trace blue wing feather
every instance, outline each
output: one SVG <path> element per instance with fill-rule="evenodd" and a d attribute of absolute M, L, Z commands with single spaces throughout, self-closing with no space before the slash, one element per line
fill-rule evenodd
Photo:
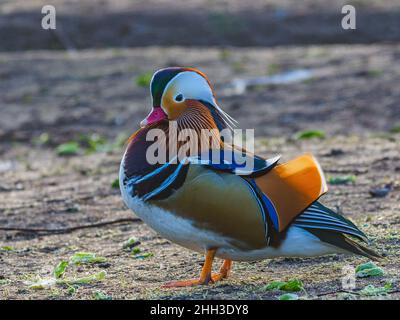
<path fill-rule="evenodd" d="M 258 156 L 246 154 L 236 150 L 210 150 L 210 152 L 204 155 L 190 158 L 190 163 L 199 163 L 217 171 L 223 171 L 243 176 L 247 176 L 251 178 L 265 174 L 275 166 L 276 166 L 280 159 L 280 155 L 270 159 L 264 159 Z"/>

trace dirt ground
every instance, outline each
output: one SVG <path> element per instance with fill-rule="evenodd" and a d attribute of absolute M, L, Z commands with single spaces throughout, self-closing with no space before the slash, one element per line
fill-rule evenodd
<path fill-rule="evenodd" d="M 197 276 L 203 260 L 202 256 L 179 247 L 163 239 L 141 222 L 110 225 L 60 234 L 41 234 L 17 231 L 0 231 L 0 299 L 94 299 L 96 293 L 101 292 L 115 299 L 204 299 L 276 299 L 282 292 L 266 291 L 264 286 L 274 280 L 301 279 L 306 290 L 298 295 L 303 299 L 368 299 L 356 292 L 368 285 L 382 286 L 392 282 L 391 294 L 377 298 L 399 299 L 400 227 L 400 135 L 390 132 L 400 121 L 400 92 L 398 88 L 400 77 L 400 45 L 379 45 L 280 47 L 271 49 L 151 48 L 96 50 L 81 51 L 72 57 L 64 52 L 50 51 L 0 54 L 0 103 L 2 112 L 0 122 L 0 227 L 64 228 L 135 216 L 123 205 L 118 189 L 113 188 L 123 151 L 120 141 L 138 127 L 138 122 L 148 113 L 150 102 L 147 87 L 138 85 L 138 76 L 166 65 L 182 65 L 195 66 L 209 75 L 223 108 L 238 120 L 242 128 L 256 128 L 257 151 L 266 157 L 281 154 L 285 160 L 307 151 L 314 152 L 328 176 L 356 175 L 355 183 L 347 185 L 331 185 L 324 202 L 356 222 L 371 238 L 373 247 L 387 257 L 377 264 L 385 270 L 385 276 L 357 280 L 355 294 L 350 295 L 341 291 L 342 266 L 355 266 L 368 260 L 356 257 L 332 256 L 307 259 L 282 258 L 251 263 L 235 263 L 231 278 L 214 285 L 187 289 L 162 289 L 161 285 L 167 281 Z M 68 286 L 58 285 L 42 290 L 29 289 L 28 281 L 50 277 L 56 264 L 80 251 L 93 252 L 108 259 L 104 263 L 67 267 L 66 277 L 79 277 L 105 270 L 107 274 L 103 281 L 77 286 L 73 293 Z M 224 89 L 232 79 L 258 76 L 305 68 L 313 71 L 313 77 L 305 81 L 284 85 L 272 85 L 253 88 L 240 95 L 231 94 Z M 106 150 L 83 151 L 73 156 L 59 156 L 56 151 L 59 144 L 80 139 L 95 133 L 114 145 Z M 121 247 L 129 237 L 138 238 L 142 252 L 154 254 L 146 259 L 136 259 Z M 324 130 L 326 139 L 296 140 L 292 135 L 301 130 Z M 369 190 L 387 184 L 392 184 L 392 191 L 384 198 L 371 197 Z"/>
<path fill-rule="evenodd" d="M 357 30 L 345 31 L 340 27 L 342 0 L 325 1 L 265 0 L 248 1 L 158 0 L 53 0 L 57 10 L 57 32 L 40 29 L 41 8 L 48 0 L 0 0 L 0 299 L 277 299 L 283 292 L 265 290 L 266 285 L 277 280 L 300 279 L 304 284 L 304 290 L 297 293 L 301 299 L 400 299 L 400 30 L 399 26 L 400 4 L 397 0 L 352 0 L 357 10 Z M 365 258 L 335 255 L 308 259 L 284 258 L 248 263 L 234 263 L 231 277 L 215 285 L 181 289 L 162 289 L 166 281 L 198 277 L 204 257 L 166 241 L 139 220 L 82 229 L 66 230 L 70 228 L 135 217 L 124 205 L 115 184 L 126 140 L 151 109 L 147 77 L 158 68 L 175 65 L 196 67 L 207 74 L 214 85 L 218 100 L 223 109 L 238 120 L 240 128 L 255 128 L 257 152 L 267 158 L 281 153 L 284 161 L 309 151 L 317 156 L 330 181 L 345 176 L 355 176 L 354 181 L 345 185 L 330 184 L 330 191 L 322 201 L 352 220 L 370 237 L 372 246 L 386 258 L 377 264 L 385 271 L 383 277 L 357 278 L 355 290 L 342 290 L 343 268 L 367 262 Z M 63 277 L 72 280 L 106 271 L 104 280 L 78 285 L 55 284 L 41 290 L 31 288 L 30 284 L 40 279 L 53 279 L 53 269 L 62 261 L 66 261 L 77 252 L 91 252 L 106 259 L 102 262 L 68 266 Z M 309 78 L 290 83 L 253 86 L 242 92 L 232 89 L 235 80 L 281 75 L 294 71 L 307 71 Z M 381 287 L 389 283 L 392 287 L 386 294 L 370 297 L 361 290 L 370 285 Z M 296 139 L 296 134 L 306 130 L 320 130 L 326 138 Z M 371 196 L 371 190 L 389 186 L 389 193 L 382 197 Z M 136 249 L 126 250 L 122 246 L 130 238 L 136 238 Z M 59 233 L 27 231 L 27 229 L 64 229 Z M 69 155 L 61 155 L 63 143 L 69 143 Z"/>
<path fill-rule="evenodd" d="M 396 0 L 328 0 L 254 0 L 250 1 L 232 0 L 90 0 L 0 0 L 0 49 L 3 51 L 49 49 L 62 49 L 66 46 L 79 49 L 96 48 L 116 48 L 154 46 L 194 46 L 199 47 L 220 46 L 260 47 L 282 45 L 327 44 L 341 43 L 362 44 L 400 41 L 399 19 L 400 15 L 400 2 Z M 54 4 L 57 14 L 57 32 L 43 31 L 40 27 L 42 5 Z M 357 10 L 357 29 L 349 31 L 339 27 L 342 17 L 341 8 L 347 4 L 352 4 Z"/>

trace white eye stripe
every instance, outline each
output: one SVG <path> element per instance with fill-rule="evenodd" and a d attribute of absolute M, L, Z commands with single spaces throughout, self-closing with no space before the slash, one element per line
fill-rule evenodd
<path fill-rule="evenodd" d="M 176 90 L 174 93 L 173 100 L 177 102 L 176 97 L 180 94 L 182 94 L 184 99 L 188 99 L 203 100 L 212 103 L 213 101 L 213 94 L 211 89 L 207 81 L 202 76 L 195 72 L 191 71 L 185 71 L 178 74 L 173 78 L 170 81 L 166 86 L 162 95 L 161 102 L 166 94 L 172 87 Z"/>

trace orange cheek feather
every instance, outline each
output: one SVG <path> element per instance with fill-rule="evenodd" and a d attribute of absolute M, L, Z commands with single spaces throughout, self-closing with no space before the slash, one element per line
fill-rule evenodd
<path fill-rule="evenodd" d="M 169 120 L 174 120 L 178 119 L 187 108 L 187 105 L 183 102 L 178 103 L 174 101 L 172 93 L 174 91 L 172 87 L 164 96 L 162 100 L 162 106 L 167 114 Z"/>

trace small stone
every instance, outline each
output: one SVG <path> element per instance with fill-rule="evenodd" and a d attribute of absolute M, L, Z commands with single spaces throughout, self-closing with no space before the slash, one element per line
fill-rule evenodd
<path fill-rule="evenodd" d="M 330 156 L 339 156 L 344 154 L 345 153 L 342 149 L 336 148 L 332 148 L 334 149 L 331 149 L 329 154 L 327 155 Z"/>
<path fill-rule="evenodd" d="M 392 189 L 392 184 L 388 184 L 382 187 L 371 188 L 369 192 L 372 197 L 381 198 L 386 197 Z"/>
<path fill-rule="evenodd" d="M 111 265 L 111 263 L 105 262 L 101 263 L 100 264 L 99 262 L 98 267 L 103 268 L 109 268 Z"/>
<path fill-rule="evenodd" d="M 79 212 L 80 208 L 79 205 L 75 204 L 74 205 L 67 207 L 66 212 L 70 213 L 74 213 Z"/>

